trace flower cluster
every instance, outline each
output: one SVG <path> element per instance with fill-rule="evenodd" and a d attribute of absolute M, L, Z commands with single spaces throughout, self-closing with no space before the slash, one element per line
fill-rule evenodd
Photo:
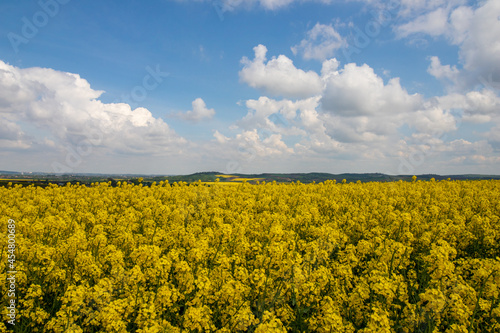
<path fill-rule="evenodd" d="M 124 183 L 114 187 L 107 183 L 94 184 L 90 187 L 80 185 L 0 188 L 0 210 L 5 217 L 16 220 L 16 248 L 18 315 L 15 330 L 37 332 L 369 332 L 500 332 L 500 181 L 450 181 L 371 183 L 338 183 L 327 181 L 319 184 L 243 183 L 233 186 L 160 182 L 149 187 Z M 3 306 L 0 332 L 7 329 L 7 312 Z M 0 245 L 2 262 L 7 263 L 7 241 Z M 7 266 L 1 265 L 0 278 L 6 282 Z M 0 232 L 6 240 L 6 222 Z M 0 304 L 8 304 L 5 291 Z"/>

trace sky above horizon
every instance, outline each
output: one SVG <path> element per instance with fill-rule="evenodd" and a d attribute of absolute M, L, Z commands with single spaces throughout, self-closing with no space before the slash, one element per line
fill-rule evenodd
<path fill-rule="evenodd" d="M 462 174 L 467 173 L 500 174 L 500 1 L 430 0 L 207 0 L 95 1 L 57 0 L 24 1 L 5 0 L 0 6 L 0 170 L 76 173 L 81 172 L 163 174 L 185 174 L 204 171 L 230 173 L 295 172 L 380 172 L 388 174 Z"/>

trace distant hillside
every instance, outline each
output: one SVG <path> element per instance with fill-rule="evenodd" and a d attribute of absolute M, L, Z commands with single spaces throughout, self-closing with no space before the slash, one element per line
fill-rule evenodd
<path fill-rule="evenodd" d="M 374 182 L 411 181 L 413 175 L 388 175 L 380 173 L 345 173 L 341 174 L 319 173 L 274 173 L 252 174 L 233 174 L 229 175 L 214 171 L 208 172 L 201 172 L 188 175 L 143 175 L 121 174 L 90 174 L 86 173 L 74 174 L 61 174 L 59 175 L 36 172 L 25 174 L 19 172 L 5 171 L 0 171 L 0 186 L 6 186 L 10 183 L 14 185 L 18 184 L 24 186 L 32 185 L 45 187 L 52 183 L 53 184 L 64 185 L 68 182 L 74 184 L 78 183 L 88 185 L 97 182 L 111 182 L 111 186 L 116 186 L 119 180 L 137 184 L 141 182 L 145 186 L 149 186 L 154 182 L 158 182 L 167 180 L 171 183 L 178 182 L 183 182 L 192 183 L 200 180 L 203 182 L 214 182 L 218 177 L 220 182 L 239 182 L 246 181 L 250 183 L 264 182 L 271 182 L 275 181 L 279 183 L 299 182 L 303 183 L 322 182 L 329 180 L 335 180 L 340 183 L 344 179 L 348 182 Z M 479 175 L 475 174 L 457 175 L 447 175 L 426 174 L 417 176 L 418 180 L 428 181 L 433 178 L 439 181 L 444 179 L 459 180 L 473 180 L 500 179 L 500 175 Z"/>
<path fill-rule="evenodd" d="M 402 180 L 411 182 L 413 175 L 388 175 L 380 173 L 345 173 L 341 174 L 319 173 L 274 173 L 252 174 L 237 174 L 227 175 L 215 172 L 207 172 L 205 173 L 197 173 L 190 175 L 165 177 L 171 182 L 179 181 L 192 182 L 200 180 L 204 182 L 209 181 L 214 181 L 218 178 L 222 181 L 238 181 L 238 178 L 253 179 L 257 179 L 261 182 L 263 181 L 270 182 L 274 181 L 279 182 L 295 182 L 299 181 L 303 183 L 319 182 L 323 182 L 327 180 L 335 180 L 340 183 L 344 178 L 348 182 L 354 182 L 358 181 L 365 182 L 386 182 Z M 426 174 L 424 175 L 417 175 L 417 179 L 427 181 L 433 178 L 437 180 L 449 179 L 454 180 L 470 180 L 493 179 L 500 179 L 500 175 L 446 175 Z M 251 180 L 252 184 L 258 180 Z"/>
<path fill-rule="evenodd" d="M 21 174 L 20 172 L 10 171 L 5 171 L 1 170 L 0 173 L 0 175 L 10 175 L 17 174 Z"/>

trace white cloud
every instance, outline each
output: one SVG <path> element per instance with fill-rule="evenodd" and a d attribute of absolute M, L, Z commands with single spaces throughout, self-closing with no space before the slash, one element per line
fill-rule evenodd
<path fill-rule="evenodd" d="M 498 122 L 497 125 L 494 127 L 487 133 L 485 135 L 489 143 L 496 151 L 496 152 L 500 152 L 500 125 Z"/>
<path fill-rule="evenodd" d="M 239 72 L 240 80 L 245 83 L 254 88 L 260 89 L 266 93 L 276 96 L 280 96 L 292 98 L 306 98 L 321 93 L 322 87 L 322 83 L 318 74 L 313 71 L 306 72 L 295 67 L 292 60 L 283 55 L 278 56 L 278 58 L 274 57 L 266 63 L 266 58 L 267 48 L 263 45 L 254 46 L 255 57 L 252 61 L 245 57 L 241 61 L 244 66 L 242 70 Z"/>
<path fill-rule="evenodd" d="M 456 120 L 453 114 L 448 111 L 443 109 L 438 106 L 430 106 L 428 107 L 410 114 L 406 120 L 411 127 L 416 129 L 418 132 L 432 135 L 434 137 L 442 137 L 444 133 L 452 131 L 456 129 Z"/>
<path fill-rule="evenodd" d="M 301 124 L 307 132 L 312 134 L 323 135 L 326 131 L 323 120 L 320 118 L 319 114 L 315 108 L 309 108 L 301 110 L 300 115 Z"/>
<path fill-rule="evenodd" d="M 437 98 L 438 103 L 442 108 L 449 109 L 460 109 L 464 111 L 463 120 L 478 123 L 491 121 L 496 118 L 500 118 L 500 97 L 496 95 L 492 90 L 484 89 L 481 91 L 471 91 L 465 94 L 454 93 L 443 96 Z"/>
<path fill-rule="evenodd" d="M 347 46 L 347 42 L 340 35 L 331 25 L 325 25 L 318 23 L 307 33 L 307 38 L 302 40 L 299 44 L 291 48 L 291 49 L 294 54 L 301 53 L 304 59 L 314 59 L 322 61 L 334 56 L 336 50 Z"/>
<path fill-rule="evenodd" d="M 422 101 L 421 96 L 416 94 L 411 95 L 401 86 L 398 78 L 393 78 L 385 85 L 383 79 L 374 73 L 373 69 L 367 65 L 357 66 L 354 62 L 344 66 L 344 68 L 338 72 L 338 75 L 331 75 L 328 81 L 321 101 L 323 110 L 333 114 L 348 117 L 378 115 L 376 116 L 387 115 L 396 116 L 416 109 Z"/>
<path fill-rule="evenodd" d="M 331 138 L 350 146 L 362 145 L 363 152 L 372 149 L 379 149 L 386 145 L 390 145 L 399 135 L 398 129 L 406 123 L 405 120 L 408 119 L 408 114 L 398 117 L 396 116 L 392 117 L 388 115 L 373 116 L 361 116 L 351 117 L 339 116 L 331 114 L 321 114 L 321 119 L 323 119 L 326 130 L 326 134 Z"/>
<path fill-rule="evenodd" d="M 452 144 L 446 141 L 446 134 L 458 130 L 461 125 L 460 120 L 467 122 L 479 122 L 492 121 L 500 125 L 498 96 L 490 90 L 460 92 L 451 92 L 447 95 L 428 99 L 419 94 L 410 94 L 401 84 L 399 78 L 381 79 L 369 65 L 345 64 L 342 68 L 336 59 L 323 61 L 321 75 L 309 71 L 318 83 L 314 93 L 303 94 L 306 98 L 293 101 L 287 99 L 277 100 L 262 96 L 257 100 L 247 100 L 248 114 L 235 124 L 234 130 L 241 130 L 248 135 L 255 132 L 254 142 L 262 142 L 273 134 L 281 135 L 280 141 L 293 148 L 293 156 L 311 159 L 329 156 L 343 160 L 370 161 L 394 161 L 394 168 L 389 172 L 396 173 L 401 169 L 400 158 L 407 159 L 404 166 L 414 171 L 435 172 L 426 161 L 434 160 L 445 171 L 450 159 L 464 157 L 471 161 L 473 156 L 486 156 L 495 147 L 500 148 L 500 140 L 494 130 L 480 134 L 484 140 L 470 143 L 457 141 Z M 254 87 L 274 95 L 283 95 L 282 84 L 291 78 L 290 72 L 305 73 L 282 55 L 266 63 L 266 48 L 261 45 L 255 48 L 255 57 L 253 61 L 244 60 L 246 72 L 240 72 L 240 78 Z M 443 65 L 438 57 L 432 57 L 428 72 L 437 78 L 453 84 L 460 81 L 462 73 L 456 66 Z M 436 35 L 443 33 L 441 24 L 429 28 Z M 277 126 L 270 118 L 277 115 L 281 117 L 281 125 Z M 286 59 L 289 66 L 282 66 L 278 59 Z M 227 137 L 226 144 L 242 137 Z M 291 94 L 288 90 L 288 96 L 299 98 L 297 91 Z M 491 168 L 493 164 L 485 164 L 484 170 Z M 420 162 L 413 156 L 421 156 Z M 258 161 L 256 156 L 252 163 Z"/>
<path fill-rule="evenodd" d="M 219 0 L 214 5 L 219 7 L 221 11 L 226 12 L 230 12 L 241 8 L 245 9 L 249 9 L 253 8 L 257 6 L 261 7 L 267 10 L 278 10 L 283 8 L 298 0 Z"/>
<path fill-rule="evenodd" d="M 338 75 L 338 70 L 340 63 L 336 58 L 332 58 L 332 59 L 327 60 L 322 63 L 321 76 L 321 77 L 323 81 L 327 81 L 331 75 Z"/>
<path fill-rule="evenodd" d="M 312 2 L 326 3 L 330 3 L 334 0 L 218 0 L 213 4 L 222 12 L 231 12 L 240 9 L 251 9 L 256 7 L 260 7 L 266 10 L 273 11 L 279 10 L 287 7 L 295 3 Z M 195 1 L 204 1 L 202 0 L 192 0 Z M 185 0 L 177 0 L 180 1 L 187 1 Z"/>
<path fill-rule="evenodd" d="M 299 146 L 325 152 L 329 149 L 338 152 L 342 150 L 342 143 L 355 145 L 367 152 L 372 151 L 375 143 L 379 149 L 378 155 L 382 154 L 382 143 L 389 145 L 399 136 L 398 129 L 405 124 L 420 133 L 444 133 L 456 129 L 455 117 L 435 101 L 426 101 L 420 94 L 410 94 L 402 87 L 398 78 L 389 79 L 387 83 L 367 65 L 347 64 L 339 70 L 339 63 L 335 58 L 323 62 L 320 78 L 324 88 L 316 96 L 294 102 L 286 99 L 279 101 L 264 97 L 246 102 L 249 112 L 245 117 L 236 123 L 237 127 L 247 131 L 255 129 L 265 133 L 278 133 L 285 136 L 297 135 L 302 137 Z M 256 56 L 262 64 L 267 50 L 263 47 L 256 47 Z M 277 126 L 269 117 L 277 114 L 282 117 L 281 126 Z"/>
<path fill-rule="evenodd" d="M 399 15 L 403 17 L 413 17 L 420 14 L 425 13 L 431 12 L 438 8 L 443 7 L 454 7 L 464 3 L 464 0 L 401 0 L 399 8 Z"/>
<path fill-rule="evenodd" d="M 439 57 L 430 57 L 429 74 L 452 86 L 447 95 L 428 99 L 418 94 L 410 94 L 397 78 L 381 79 L 369 65 L 341 64 L 335 59 L 330 59 L 345 41 L 331 25 L 316 24 L 301 42 L 291 48 L 293 53 L 308 59 L 324 60 L 321 72 L 303 70 L 284 54 L 267 59 L 267 49 L 263 44 L 254 47 L 255 57 L 250 60 L 244 57 L 239 75 L 240 81 L 262 91 L 265 96 L 245 101 L 247 114 L 226 130 L 214 131 L 212 141 L 193 144 L 178 136 L 162 119 L 155 117 L 145 108 L 132 109 L 125 103 L 107 104 L 98 100 L 103 92 L 92 89 L 87 81 L 74 74 L 39 68 L 19 69 L 0 62 L 0 156 L 5 150 L 30 151 L 40 148 L 56 151 L 66 144 L 76 145 L 92 133 L 102 138 L 95 148 L 111 153 L 142 153 L 165 156 L 188 147 L 190 165 L 206 165 L 205 160 L 234 159 L 246 163 L 243 171 L 269 171 L 272 165 L 280 169 L 295 163 L 320 165 L 326 168 L 344 163 L 345 168 L 365 163 L 367 170 L 374 171 L 374 165 L 391 163 L 394 158 L 424 151 L 426 161 L 438 156 L 446 167 L 450 159 L 475 166 L 482 162 L 494 166 L 500 150 L 500 99 L 492 89 L 470 89 L 479 76 L 494 81 L 499 73 L 499 1 L 484 1 L 472 6 L 464 5 L 464 1 L 402 0 L 397 17 L 392 22 L 399 37 L 408 39 L 425 34 L 437 39 L 441 37 L 459 48 L 459 64 L 442 64 Z M 459 138 L 447 143 L 444 134 L 456 130 L 459 126 L 457 113 L 464 122 L 492 123 L 489 132 L 468 134 L 468 140 Z M 295 0 L 226 0 L 225 11 L 243 7 L 260 6 L 269 11 L 290 6 Z M 176 115 L 192 123 L 214 118 L 216 111 L 207 107 L 202 98 L 192 101 L 192 110 Z M 366 0 L 370 5 L 384 7 L 383 2 Z M 475 142 L 473 136 L 482 138 Z"/>
<path fill-rule="evenodd" d="M 41 146 L 61 149 L 68 146 L 76 146 L 85 142 L 94 142 L 94 149 L 101 149 L 109 152 L 162 154 L 174 150 L 180 145 L 185 144 L 186 140 L 178 136 L 162 119 L 156 118 L 145 108 L 138 108 L 133 111 L 127 103 L 103 103 L 98 99 L 103 92 L 92 89 L 87 81 L 78 75 L 45 68 L 34 68 L 20 69 L 0 61 L 0 116 L 3 124 L 0 128 L 0 145 L 4 147 L 16 145 L 27 149 Z M 28 137 L 25 127 L 29 127 L 32 134 Z"/>
<path fill-rule="evenodd" d="M 485 89 L 482 91 L 472 91 L 466 94 L 466 105 L 464 109 L 465 116 L 473 117 L 476 116 L 480 116 L 487 117 L 489 121 L 495 117 L 500 118 L 500 97 L 496 95 L 493 91 Z"/>
<path fill-rule="evenodd" d="M 339 151 L 339 143 L 329 137 L 325 132 L 325 128 L 317 110 L 319 103 L 319 96 L 295 101 L 285 99 L 281 100 L 276 100 L 263 96 L 256 100 L 245 101 L 248 111 L 247 115 L 236 123 L 232 130 L 242 131 L 233 137 L 228 137 L 216 132 L 214 136 L 217 142 L 223 144 L 226 153 L 232 151 L 232 156 L 242 164 L 261 163 L 263 158 L 282 155 L 288 158 L 304 156 L 310 154 L 310 150 L 315 152 L 330 153 L 334 151 Z M 293 144 L 285 142 L 291 138 L 295 138 L 291 142 L 301 142 Z"/>
<path fill-rule="evenodd" d="M 457 101 L 451 102 L 437 99 L 425 100 L 420 94 L 410 94 L 402 87 L 398 78 L 389 79 L 386 84 L 369 65 L 346 64 L 343 68 L 339 68 L 339 62 L 334 58 L 323 63 L 320 78 L 323 82 L 324 88 L 317 96 L 293 102 L 287 99 L 275 100 L 265 97 L 247 101 L 248 113 L 245 117 L 236 123 L 236 127 L 248 131 L 255 129 L 260 133 L 276 133 L 282 135 L 285 143 L 291 135 L 302 138 L 295 144 L 296 152 L 303 152 L 308 149 L 322 154 L 347 154 L 375 158 L 391 156 L 398 148 L 396 144 L 401 136 L 399 129 L 405 125 L 415 132 L 429 137 L 440 138 L 446 133 L 457 129 L 457 120 L 450 110 L 456 108 Z M 277 114 L 282 117 L 281 126 L 277 126 L 269 117 Z M 470 101 L 462 103 L 461 108 L 470 107 Z"/>
<path fill-rule="evenodd" d="M 270 10 L 274 10 L 282 8 L 287 6 L 293 2 L 295 1 L 293 0 L 259 0 L 260 5 L 266 9 Z"/>
<path fill-rule="evenodd" d="M 496 71 L 500 70 L 498 60 L 500 57 L 500 41 L 498 37 L 500 34 L 500 2 L 493 0 L 486 1 L 470 15 L 452 15 L 451 20 L 454 27 L 454 35 L 457 37 L 462 35 L 465 36 L 456 41 L 456 43 L 463 41 L 460 51 L 460 55 L 464 60 L 464 68 L 470 71 L 474 71 L 477 67 L 482 70 L 482 74 L 486 74 L 490 70 L 494 69 Z"/>
<path fill-rule="evenodd" d="M 217 130 L 216 130 L 213 135 L 217 141 L 218 143 L 222 144 L 227 142 L 231 139 L 222 134 Z"/>
<path fill-rule="evenodd" d="M 203 120 L 208 120 L 213 118 L 215 114 L 215 109 L 208 109 L 205 102 L 200 98 L 196 98 L 192 103 L 192 110 L 182 113 L 177 114 L 178 117 L 184 120 L 195 123 L 199 122 Z"/>
<path fill-rule="evenodd" d="M 303 135 L 304 131 L 300 130 L 297 126 L 297 118 L 298 112 L 309 109 L 314 109 L 317 105 L 318 101 L 318 97 L 314 97 L 302 100 L 294 101 L 284 99 L 279 101 L 262 96 L 257 100 L 250 100 L 246 101 L 246 105 L 249 110 L 246 116 L 236 122 L 237 127 L 247 130 L 251 130 L 258 127 L 261 131 L 261 135 L 268 136 L 274 133 L 286 135 Z"/>
<path fill-rule="evenodd" d="M 257 129 L 253 129 L 251 130 L 245 130 L 231 138 L 227 137 L 216 131 L 214 135 L 217 143 L 220 144 L 220 148 L 221 156 L 232 156 L 246 162 L 251 162 L 259 158 L 264 158 L 288 155 L 293 153 L 293 149 L 287 146 L 282 140 L 282 134 L 274 134 L 262 136 L 262 132 Z"/>
<path fill-rule="evenodd" d="M 450 65 L 442 65 L 438 57 L 434 56 L 431 59 L 431 63 L 427 70 L 429 74 L 430 74 L 438 79 L 447 79 L 452 82 L 456 83 L 459 75 L 459 71 L 455 66 L 451 67 Z"/>
<path fill-rule="evenodd" d="M 458 155 L 462 155 L 465 154 L 475 156 L 480 155 L 491 154 L 493 151 L 491 147 L 486 140 L 482 140 L 475 142 L 468 141 L 463 139 L 457 139 L 449 142 L 445 149 L 446 150 L 453 152 Z"/>
<path fill-rule="evenodd" d="M 409 22 L 395 27 L 396 33 L 401 37 L 410 37 L 416 34 L 421 33 L 434 37 L 444 36 L 450 44 L 459 46 L 459 57 L 462 69 L 448 65 L 442 65 L 437 57 L 432 57 L 429 72 L 436 77 L 450 79 L 454 85 L 449 88 L 459 91 L 468 90 L 480 83 L 487 84 L 492 75 L 500 81 L 500 65 L 498 61 L 500 57 L 500 19 L 500 2 L 496 0 L 481 1 L 477 6 L 464 6 L 462 1 L 440 3 L 438 7 L 417 17 Z M 500 86 L 500 82 L 490 82 L 490 86 Z"/>
<path fill-rule="evenodd" d="M 4 117 L 0 116 L 0 148 L 5 149 L 20 150 L 29 149 L 32 145 L 32 141 L 29 135 L 23 132 L 20 126 L 14 122 L 8 120 Z"/>
<path fill-rule="evenodd" d="M 448 14 L 447 8 L 438 8 L 431 12 L 422 15 L 418 17 L 414 20 L 408 23 L 402 25 L 398 27 L 397 31 L 400 37 L 406 37 L 412 34 L 419 32 L 425 33 L 429 35 L 434 37 L 446 34 L 449 28 L 448 25 Z"/>

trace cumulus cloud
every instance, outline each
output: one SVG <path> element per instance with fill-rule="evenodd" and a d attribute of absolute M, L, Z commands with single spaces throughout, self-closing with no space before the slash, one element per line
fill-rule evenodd
<path fill-rule="evenodd" d="M 265 158 L 289 155 L 293 153 L 293 149 L 287 146 L 285 142 L 283 142 L 281 134 L 277 134 L 263 135 L 259 129 L 256 128 L 251 130 L 244 130 L 231 138 L 226 136 L 215 130 L 214 136 L 215 140 L 223 150 L 218 150 L 218 153 L 221 153 L 221 157 L 230 157 L 237 158 L 246 162 L 251 162 L 259 158 Z M 213 150 L 213 146 L 207 149 Z"/>
<path fill-rule="evenodd" d="M 291 48 L 293 53 L 304 58 L 323 61 L 321 73 L 299 69 L 285 54 L 267 59 L 267 47 L 260 45 L 254 48 L 254 59 L 242 58 L 243 69 L 239 73 L 241 82 L 260 90 L 265 96 L 245 102 L 249 113 L 234 124 L 233 130 L 239 134 L 214 134 L 215 141 L 227 147 L 262 146 L 265 142 L 281 142 L 276 150 L 267 150 L 268 156 L 284 154 L 311 159 L 328 156 L 337 159 L 374 161 L 405 157 L 414 171 L 431 171 L 430 166 L 435 165 L 448 172 L 449 160 L 454 159 L 465 161 L 475 168 L 482 162 L 488 170 L 499 157 L 489 158 L 500 150 L 500 117 L 498 96 L 492 89 L 496 80 L 500 83 L 499 55 L 500 15 L 500 2 L 493 0 L 487 0 L 474 5 L 464 0 L 400 0 L 395 8 L 388 8 L 387 3 L 379 0 L 365 0 L 370 6 L 388 11 L 395 18 L 392 22 L 397 37 L 410 39 L 427 35 L 435 39 L 442 38 L 459 48 L 459 64 L 445 64 L 436 56 L 429 57 L 428 73 L 449 86 L 447 95 L 428 98 L 408 92 L 397 77 L 382 80 L 369 65 L 343 64 L 332 58 L 345 41 L 332 26 L 318 23 L 307 32 L 305 38 Z M 490 122 L 493 126 L 488 132 L 472 134 L 482 140 L 465 139 L 447 140 L 447 133 L 455 131 L 471 122 L 480 123 Z M 279 1 L 265 6 L 275 9 L 289 5 L 291 1 Z M 250 153 L 254 162 L 267 154 L 261 148 L 261 154 Z M 420 162 L 411 159 L 419 154 L 424 156 Z M 436 164 L 425 164 L 424 160 L 436 159 Z M 482 77 L 486 88 L 477 88 Z M 397 163 L 393 171 L 397 172 Z"/>
<path fill-rule="evenodd" d="M 463 108 L 466 116 L 472 116 L 477 115 L 488 116 L 492 118 L 500 116 L 500 97 L 496 95 L 493 91 L 486 89 L 481 90 L 483 91 L 474 91 L 468 92 L 465 96 L 465 105 Z"/>
<path fill-rule="evenodd" d="M 464 91 L 480 83 L 486 85 L 500 87 L 500 66 L 498 62 L 500 55 L 500 41 L 498 37 L 500 33 L 500 2 L 493 0 L 486 0 L 475 6 L 470 6 L 461 1 L 456 1 L 448 3 L 438 3 L 437 7 L 412 19 L 407 23 L 396 26 L 395 30 L 399 37 L 410 37 L 416 34 L 426 34 L 433 37 L 445 37 L 450 44 L 459 46 L 459 56 L 462 69 L 448 65 L 442 65 L 438 57 L 432 57 L 428 72 L 438 78 L 443 78 L 451 81 L 453 89 Z"/>
<path fill-rule="evenodd" d="M 265 166 L 267 172 L 273 167 L 268 164 L 272 159 L 276 159 L 278 170 L 283 170 L 284 165 L 277 161 L 300 160 L 314 144 L 325 147 L 325 140 L 321 136 L 325 129 L 321 130 L 322 121 L 313 119 L 319 115 L 316 110 L 318 106 L 319 96 L 305 99 L 293 100 L 286 99 L 276 100 L 262 95 L 260 98 L 247 100 L 245 104 L 248 110 L 247 114 L 230 127 L 231 134 L 223 134 L 218 130 L 213 133 L 214 140 L 209 145 L 205 145 L 203 149 L 210 152 L 217 153 L 220 158 L 228 161 L 224 171 L 229 173 L 236 172 L 248 172 L 251 167 Z"/>
<path fill-rule="evenodd" d="M 302 40 L 298 45 L 292 47 L 291 49 L 294 54 L 301 53 L 304 59 L 314 59 L 322 61 L 333 57 L 336 51 L 341 48 L 347 46 L 347 42 L 340 35 L 331 25 L 325 25 L 318 23 L 307 33 L 307 38 Z"/>
<path fill-rule="evenodd" d="M 14 122 L 8 120 L 4 117 L 0 117 L 0 147 L 3 149 L 21 150 L 30 148 L 32 144 L 30 136 L 23 132 L 20 126 Z"/>
<path fill-rule="evenodd" d="M 456 83 L 458 79 L 459 74 L 459 70 L 455 66 L 451 67 L 450 65 L 442 65 L 438 57 L 434 56 L 431 59 L 431 63 L 427 70 L 429 74 L 430 74 L 438 79 L 446 79 L 454 83 Z"/>
<path fill-rule="evenodd" d="M 338 75 L 338 69 L 340 65 L 340 63 L 336 58 L 332 58 L 332 59 L 327 60 L 322 63 L 321 76 L 321 77 L 324 82 L 328 80 L 332 75 Z"/>
<path fill-rule="evenodd" d="M 203 120 L 208 120 L 213 118 L 215 114 L 215 109 L 208 109 L 205 102 L 200 98 L 196 98 L 192 103 L 192 110 L 188 111 L 184 113 L 180 113 L 175 116 L 179 117 L 179 118 L 190 122 L 195 123 L 199 122 Z"/>
<path fill-rule="evenodd" d="M 335 156 L 347 159 L 373 161 L 385 159 L 411 158 L 415 154 L 425 155 L 424 159 L 435 158 L 438 152 L 449 158 L 457 158 L 461 156 L 483 156 L 488 147 L 500 147 L 498 136 L 494 129 L 478 135 L 483 137 L 481 152 L 474 141 L 469 147 L 476 147 L 475 151 L 465 150 L 456 141 L 453 145 L 445 141 L 446 135 L 460 128 L 462 122 L 492 122 L 500 125 L 498 96 L 491 90 L 451 92 L 446 95 L 427 99 L 419 94 L 409 94 L 397 77 L 385 80 L 378 76 L 370 66 L 351 63 L 341 66 L 337 59 L 324 60 L 320 73 L 308 72 L 317 84 L 313 92 L 301 95 L 296 92 L 284 94 L 280 84 L 305 73 L 284 56 L 266 60 L 267 49 L 261 45 L 255 48 L 255 60 L 244 59 L 245 68 L 239 73 L 242 81 L 269 94 L 288 97 L 278 100 L 263 96 L 256 100 L 247 101 L 248 114 L 236 123 L 234 129 L 243 131 L 256 142 L 261 142 L 273 135 L 280 135 L 280 141 L 289 148 L 293 148 L 293 154 L 299 156 Z M 461 70 L 457 66 L 443 65 L 438 57 L 432 57 L 428 72 L 437 78 L 453 84 L 461 80 Z M 236 137 L 217 137 L 227 145 L 234 141 Z M 417 167 L 423 170 L 423 165 L 411 164 L 412 170 Z M 287 60 L 288 67 L 281 64 L 280 59 Z M 396 166 L 392 172 L 398 172 Z M 243 134 L 239 135 L 240 143 Z M 293 72 L 300 74 L 288 75 Z"/>
<path fill-rule="evenodd" d="M 472 91 L 465 94 L 461 94 L 455 93 L 438 98 L 440 104 L 445 105 L 450 108 L 462 109 L 463 113 L 461 120 L 465 123 L 474 123 L 485 124 L 487 123 L 492 125 L 490 130 L 479 134 L 481 136 L 486 139 L 488 143 L 494 148 L 496 152 L 500 151 L 500 97 L 492 91 L 488 89 L 484 89 L 481 91 Z"/>
<path fill-rule="evenodd" d="M 470 14 L 459 14 L 458 9 L 451 17 L 451 21 L 454 27 L 454 36 L 457 38 L 456 43 L 461 43 L 460 55 L 464 60 L 464 68 L 470 71 L 474 71 L 477 68 L 481 69 L 482 74 L 486 74 L 490 70 L 500 70 L 498 60 L 500 57 L 500 41 L 498 37 L 500 34 L 500 2 L 494 0 L 490 0 L 485 2 L 473 12 L 471 8 L 465 8 L 463 11 Z"/>
<path fill-rule="evenodd" d="M 335 75 L 331 75 L 328 80 L 321 102 L 324 111 L 347 117 L 390 114 L 396 115 L 414 110 L 420 105 L 422 98 L 420 95 L 416 94 L 411 95 L 401 86 L 398 78 L 393 78 L 385 85 L 383 79 L 374 73 L 373 69 L 366 64 L 359 66 L 353 63 L 347 64 Z"/>
<path fill-rule="evenodd" d="M 417 133 L 438 137 L 457 128 L 457 118 L 450 110 L 457 108 L 457 101 L 445 103 L 445 98 L 427 100 L 419 94 L 410 94 L 401 85 L 399 78 L 391 78 L 386 82 L 374 72 L 372 68 L 366 64 L 359 66 L 353 63 L 347 64 L 342 68 L 335 58 L 323 62 L 320 79 L 324 88 L 313 97 L 292 101 L 287 99 L 277 100 L 266 97 L 247 101 L 248 114 L 236 123 L 237 127 L 248 132 L 256 128 L 262 133 L 276 133 L 284 136 L 284 143 L 290 135 L 302 137 L 295 147 L 297 151 L 308 149 L 323 153 L 328 151 L 337 153 L 346 152 L 347 146 L 354 147 L 367 156 L 382 156 L 392 149 L 396 149 L 393 144 L 400 139 L 400 128 L 406 126 Z M 466 113 L 471 107 L 472 95 L 464 96 L 465 101 L 460 106 Z M 441 63 L 435 63 L 434 70 L 441 69 L 445 76 L 453 72 L 452 68 L 438 68 Z M 256 48 L 256 58 L 264 59 L 265 49 Z M 279 114 L 281 120 L 278 125 L 270 118 Z M 492 101 L 482 101 L 486 105 Z"/>
<path fill-rule="evenodd" d="M 492 91 L 488 89 L 484 89 L 480 91 L 471 91 L 465 94 L 453 93 L 436 98 L 440 106 L 447 109 L 459 109 L 463 110 L 463 120 L 478 123 L 482 123 L 492 121 L 500 117 L 500 97 Z"/>
<path fill-rule="evenodd" d="M 321 112 L 320 117 L 326 130 L 325 135 L 339 142 L 351 144 L 364 144 L 380 146 L 381 142 L 387 141 L 398 134 L 398 128 L 405 124 L 411 115 L 423 106 L 423 97 L 417 94 L 410 95 L 401 85 L 398 78 L 392 78 L 386 83 L 366 64 L 359 66 L 353 63 L 347 64 L 341 69 L 337 70 L 338 64 L 332 64 L 324 63 L 323 70 L 326 85 L 321 98 Z"/>
<path fill-rule="evenodd" d="M 216 130 L 213 135 L 217 142 L 221 144 L 228 142 L 230 139 L 222 134 L 217 130 Z"/>
<path fill-rule="evenodd" d="M 279 134 L 273 134 L 268 137 L 261 139 L 256 129 L 250 131 L 246 131 L 236 136 L 236 142 L 239 144 L 240 148 L 246 149 L 248 154 L 254 153 L 258 156 L 262 157 L 272 155 L 281 155 L 285 153 L 292 153 L 293 149 L 289 148 L 282 140 L 282 136 Z"/>
<path fill-rule="evenodd" d="M 306 99 L 294 101 L 286 99 L 276 100 L 263 96 L 256 100 L 249 100 L 245 102 L 248 109 L 247 115 L 235 123 L 240 128 L 247 130 L 255 128 L 260 128 L 263 132 L 272 133 L 277 133 L 285 135 L 301 135 L 305 133 L 297 127 L 297 121 L 299 117 L 299 113 L 305 110 L 314 110 L 318 102 L 318 97 L 313 97 Z"/>
<path fill-rule="evenodd" d="M 397 31 L 400 37 L 406 37 L 412 34 L 419 32 L 425 33 L 429 35 L 434 37 L 446 34 L 449 28 L 448 25 L 448 19 L 449 13 L 447 8 L 438 8 L 433 11 L 422 15 L 418 17 L 412 21 L 402 25 L 397 28 Z"/>
<path fill-rule="evenodd" d="M 92 89 L 88 81 L 75 74 L 44 68 L 31 68 L 23 69 L 12 66 L 0 61 L 0 117 L 2 125 L 0 127 L 1 147 L 16 146 L 27 148 L 34 148 L 38 145 L 51 146 L 55 148 L 71 145 L 76 146 L 84 141 L 93 143 L 94 148 L 104 149 L 110 152 L 133 153 L 149 153 L 160 154 L 175 150 L 177 145 L 185 144 L 186 140 L 177 135 L 162 119 L 156 118 L 145 108 L 132 109 L 127 103 L 103 103 L 98 99 L 104 92 Z M 27 134 L 25 127 L 31 128 L 30 133 L 38 133 L 32 137 Z"/>
<path fill-rule="evenodd" d="M 254 48 L 255 57 L 252 61 L 245 57 L 240 61 L 244 66 L 239 75 L 241 81 L 268 94 L 292 98 L 307 98 L 321 93 L 322 89 L 322 82 L 318 74 L 313 71 L 304 71 L 295 67 L 291 59 L 282 54 L 266 62 L 266 58 L 267 48 L 263 45 L 259 45 Z"/>
<path fill-rule="evenodd" d="M 215 142 L 224 147 L 224 156 L 232 159 L 228 171 L 237 172 L 242 172 L 244 167 L 251 163 L 256 166 L 270 158 L 302 159 L 313 152 L 320 153 L 330 153 L 339 151 L 339 143 L 326 135 L 323 123 L 317 110 L 319 103 L 319 96 L 305 99 L 292 101 L 287 99 L 277 100 L 262 96 L 256 100 L 248 100 L 245 104 L 248 109 L 247 115 L 235 123 L 232 129 L 240 133 L 230 136 L 226 136 L 217 131 L 214 134 Z"/>
<path fill-rule="evenodd" d="M 496 152 L 500 152 L 500 124 L 499 126 L 497 122 L 497 126 L 493 127 L 489 132 L 485 134 L 485 136 L 489 143 L 495 150 Z"/>
<path fill-rule="evenodd" d="M 408 116 L 407 121 L 410 127 L 415 128 L 418 132 L 431 135 L 434 137 L 441 137 L 444 133 L 452 131 L 456 129 L 456 118 L 451 112 L 438 106 L 432 106 L 415 112 Z"/>

